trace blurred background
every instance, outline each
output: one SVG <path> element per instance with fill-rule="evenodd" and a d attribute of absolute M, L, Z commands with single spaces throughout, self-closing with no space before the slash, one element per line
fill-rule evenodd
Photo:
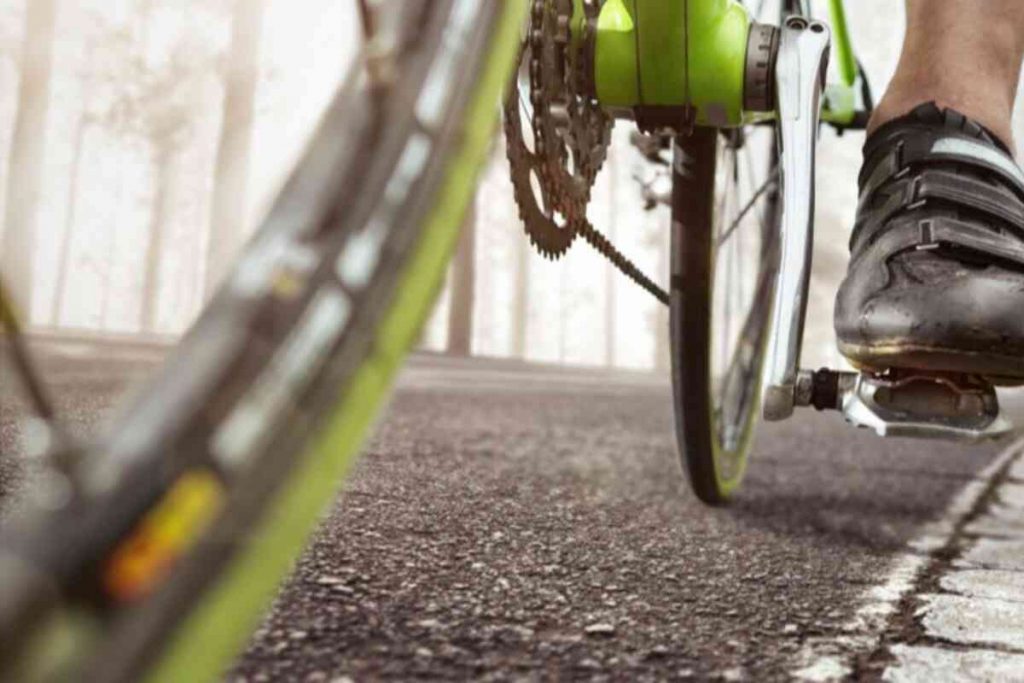
<path fill-rule="evenodd" d="M 172 340 L 189 326 L 268 207 L 340 82 L 357 46 L 353 2 L 325 0 L 0 0 L 0 214 L 3 218 L 0 265 L 8 282 L 17 284 L 31 327 L 44 333 L 141 337 Z M 588 366 L 646 369 L 667 368 L 667 312 L 615 271 L 582 241 L 559 263 L 536 256 L 523 234 L 512 197 L 501 140 L 496 140 L 451 276 L 421 342 L 427 350 Z M 831 313 L 834 292 L 844 271 L 863 135 L 850 133 L 839 140 L 826 128 L 820 161 L 816 256 L 805 364 L 840 363 L 832 344 Z M 629 125 L 620 123 L 590 210 L 590 220 L 657 281 L 667 281 L 668 210 L 644 211 L 637 177 L 651 174 L 628 141 Z M 855 43 L 879 97 L 896 66 L 903 26 L 902 3 L 891 0 L 859 0 L 847 3 Z M 1024 140 L 1024 114 L 1018 106 L 1017 137 Z"/>

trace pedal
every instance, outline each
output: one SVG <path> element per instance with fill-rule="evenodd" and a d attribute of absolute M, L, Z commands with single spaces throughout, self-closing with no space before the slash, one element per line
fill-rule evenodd
<path fill-rule="evenodd" d="M 815 407 L 820 410 L 836 409 L 842 412 L 846 420 L 856 426 L 872 429 L 880 436 L 902 436 L 976 442 L 1002 437 L 1012 431 L 1012 423 L 1002 414 L 993 384 L 977 376 L 935 373 L 912 370 L 891 370 L 882 374 L 843 372 L 825 370 L 799 372 L 795 395 L 797 405 Z"/>

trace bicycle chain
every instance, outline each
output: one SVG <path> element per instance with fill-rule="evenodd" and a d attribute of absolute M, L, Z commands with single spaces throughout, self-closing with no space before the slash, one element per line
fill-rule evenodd
<path fill-rule="evenodd" d="M 595 0 L 584 0 L 583 34 L 580 42 L 584 49 L 573 49 L 571 31 L 573 0 L 532 0 L 528 37 L 523 44 L 520 64 L 529 51 L 528 72 L 532 115 L 529 123 L 535 144 L 532 152 L 524 142 L 518 74 L 504 103 L 504 125 L 514 194 L 520 215 L 532 244 L 546 257 L 556 259 L 566 254 L 577 236 L 581 236 L 622 273 L 663 303 L 668 303 L 668 294 L 648 277 L 588 221 L 586 210 L 593 184 L 606 159 L 613 122 L 592 96 L 593 84 L 589 82 L 586 46 L 592 44 L 600 3 Z M 566 165 L 572 159 L 572 172 Z M 558 225 L 556 214 L 564 224 Z"/>
<path fill-rule="evenodd" d="M 627 257 L 615 248 L 608 239 L 586 220 L 580 227 L 579 232 L 590 245 L 613 264 L 620 272 L 650 294 L 662 304 L 669 305 L 670 299 L 668 292 L 654 282 L 647 276 Z"/>

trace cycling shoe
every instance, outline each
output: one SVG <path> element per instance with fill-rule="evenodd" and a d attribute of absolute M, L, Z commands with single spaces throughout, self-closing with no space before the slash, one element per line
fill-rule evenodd
<path fill-rule="evenodd" d="M 852 255 L 848 273 L 838 292 L 835 319 L 840 351 L 855 365 L 863 369 L 911 368 L 982 375 L 997 381 L 1024 382 L 1024 174 L 1002 142 L 983 127 L 958 112 L 929 103 L 877 130 L 867 139 L 859 182 L 861 191 L 857 217 L 850 244 Z"/>

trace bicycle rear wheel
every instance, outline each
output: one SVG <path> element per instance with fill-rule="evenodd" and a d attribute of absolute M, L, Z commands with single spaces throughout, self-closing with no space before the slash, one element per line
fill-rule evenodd
<path fill-rule="evenodd" d="M 760 408 L 762 374 L 775 292 L 782 215 L 781 186 L 784 170 L 780 167 L 776 126 L 765 122 L 733 130 L 698 129 L 693 135 L 676 139 L 676 158 L 673 169 L 672 236 L 671 340 L 677 443 L 694 493 L 703 501 L 713 505 L 727 503 L 737 491 L 745 473 Z M 756 2 L 755 19 L 784 22 L 788 16 L 807 13 L 804 0 L 768 2 Z"/>
<path fill-rule="evenodd" d="M 82 459 L 74 477 L 81 494 L 54 509 L 32 503 L 0 538 L 0 679 L 21 680 L 58 676 L 111 681 L 135 680 L 145 675 L 164 680 L 205 680 L 215 677 L 241 644 L 303 546 L 325 504 L 329 503 L 433 302 L 498 117 L 500 94 L 514 61 L 526 4 L 520 1 L 396 0 L 376 3 L 380 24 L 396 39 L 372 80 L 364 68 L 354 70 L 337 96 L 297 170 L 218 295 L 138 401 Z"/>
<path fill-rule="evenodd" d="M 672 241 L 671 340 L 677 440 L 691 485 L 698 498 L 711 505 L 726 502 L 738 488 L 745 472 L 760 400 L 760 376 L 767 344 L 776 269 L 774 252 L 781 218 L 772 126 L 727 132 L 704 128 L 677 140 L 672 202 Z"/>

